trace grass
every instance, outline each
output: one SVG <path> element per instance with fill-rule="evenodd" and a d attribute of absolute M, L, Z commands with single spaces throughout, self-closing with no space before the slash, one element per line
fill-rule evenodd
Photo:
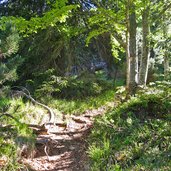
<path fill-rule="evenodd" d="M 31 153 L 34 147 L 35 137 L 32 132 L 32 130 L 28 128 L 25 122 L 29 123 L 29 117 L 25 117 L 30 115 L 31 109 L 27 111 L 29 103 L 24 104 L 24 103 L 21 98 L 19 99 L 0 98 L 0 108 L 1 109 L 0 114 L 7 113 L 16 118 L 17 119 L 13 119 L 6 116 L 1 117 L 0 120 L 0 170 L 4 171 L 8 170 L 10 171 L 15 170 L 26 169 L 24 165 L 20 164 L 18 161 L 20 160 L 22 153 L 22 149 L 25 145 L 28 149 L 27 154 L 31 154 Z M 32 112 L 34 111 L 33 109 L 33 105 L 29 105 L 32 106 Z"/>
<path fill-rule="evenodd" d="M 159 94 L 141 95 L 136 98 L 134 98 L 120 106 L 115 110 L 106 114 L 103 118 L 98 118 L 94 129 L 90 138 L 90 146 L 88 151 L 91 161 L 91 170 L 94 171 L 137 171 L 142 170 L 146 171 L 167 170 L 167 171 L 171 170 L 171 133 L 170 129 L 171 125 L 171 97 L 164 93 Z"/>
<path fill-rule="evenodd" d="M 53 108 L 57 108 L 60 111 L 66 114 L 74 114 L 78 115 L 86 111 L 87 110 L 89 110 L 100 107 L 100 106 L 104 105 L 108 102 L 113 101 L 114 99 L 115 90 L 114 89 L 112 90 L 108 90 L 99 95 L 95 97 L 86 97 L 82 99 L 69 99 L 71 100 L 63 99 L 54 99 L 50 98 L 45 100 L 46 101 L 48 101 L 48 105 Z"/>

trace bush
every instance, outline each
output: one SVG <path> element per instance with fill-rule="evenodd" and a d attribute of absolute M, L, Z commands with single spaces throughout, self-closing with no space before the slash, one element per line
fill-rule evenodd
<path fill-rule="evenodd" d="M 75 76 L 71 77 L 60 77 L 55 75 L 53 70 L 49 70 L 45 73 L 39 75 L 35 81 L 27 81 L 36 91 L 35 90 L 35 95 L 38 99 L 44 96 L 49 96 L 63 98 L 70 99 L 83 98 L 89 96 L 93 96 L 98 95 L 105 91 L 109 89 L 113 86 L 112 82 L 99 78 L 94 75 L 88 75 L 80 77 Z"/>

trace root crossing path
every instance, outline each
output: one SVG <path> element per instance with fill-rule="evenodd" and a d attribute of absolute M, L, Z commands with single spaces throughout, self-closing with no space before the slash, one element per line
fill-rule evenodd
<path fill-rule="evenodd" d="M 93 126 L 93 121 L 95 117 L 99 115 L 103 115 L 109 107 L 114 107 L 117 105 L 112 102 L 105 106 L 103 106 L 97 109 L 87 111 L 80 116 L 68 115 L 64 115 L 62 120 L 58 118 L 56 123 L 47 125 L 43 128 L 37 131 L 36 149 L 32 157 L 25 158 L 23 157 L 22 161 L 30 170 L 35 171 L 89 171 L 88 157 L 86 153 L 88 145 L 87 144 L 87 138 Z"/>

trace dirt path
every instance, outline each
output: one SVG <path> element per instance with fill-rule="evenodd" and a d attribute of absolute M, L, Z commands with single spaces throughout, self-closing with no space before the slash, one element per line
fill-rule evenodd
<path fill-rule="evenodd" d="M 86 141 L 89 134 L 93 125 L 93 121 L 95 117 L 99 115 L 103 115 L 109 107 L 113 107 L 117 105 L 113 103 L 110 103 L 107 105 L 94 110 L 87 111 L 80 116 L 68 115 L 64 115 L 62 120 L 59 118 L 55 124 L 51 125 L 46 125 L 44 130 L 37 131 L 38 137 L 37 135 L 36 149 L 33 158 L 23 158 L 22 162 L 30 168 L 30 170 L 39 171 L 89 171 L 89 167 L 88 158 L 86 151 L 88 146 Z"/>

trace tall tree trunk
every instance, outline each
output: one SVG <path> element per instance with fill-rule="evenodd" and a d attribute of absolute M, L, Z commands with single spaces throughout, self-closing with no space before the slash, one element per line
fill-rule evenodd
<path fill-rule="evenodd" d="M 130 90 L 130 86 L 129 88 L 130 84 L 130 59 L 129 44 L 129 32 L 130 28 L 129 17 L 129 4 L 130 4 L 129 0 L 127 1 L 126 10 L 126 24 L 127 28 L 126 33 L 126 88 L 129 93 Z"/>
<path fill-rule="evenodd" d="M 150 32 L 149 19 L 149 7 L 146 7 L 143 12 L 142 17 L 142 24 L 143 36 L 142 53 L 140 65 L 139 80 L 139 85 L 141 85 L 145 86 L 147 81 L 148 72 L 149 60 L 150 53 L 149 42 L 148 37 Z"/>
<path fill-rule="evenodd" d="M 129 12 L 128 29 L 129 37 L 127 37 L 128 41 L 127 39 L 127 89 L 129 94 L 131 95 L 135 94 L 136 89 L 137 85 L 138 67 L 138 60 L 136 52 L 136 32 L 137 26 L 136 22 L 135 5 L 134 6 L 133 0 L 128 0 Z"/>
<path fill-rule="evenodd" d="M 170 67 L 169 64 L 169 57 L 166 49 L 164 56 L 164 76 L 165 80 L 167 80 L 169 76 Z"/>
<path fill-rule="evenodd" d="M 169 48 L 167 44 L 168 43 L 165 43 L 164 58 L 164 79 L 167 80 L 169 76 L 169 72 L 170 68 L 169 63 L 170 63 L 169 58 L 168 48 Z M 166 19 L 165 15 L 163 15 L 163 35 L 165 42 L 167 38 L 167 33 L 168 29 L 166 23 L 165 25 Z"/>

